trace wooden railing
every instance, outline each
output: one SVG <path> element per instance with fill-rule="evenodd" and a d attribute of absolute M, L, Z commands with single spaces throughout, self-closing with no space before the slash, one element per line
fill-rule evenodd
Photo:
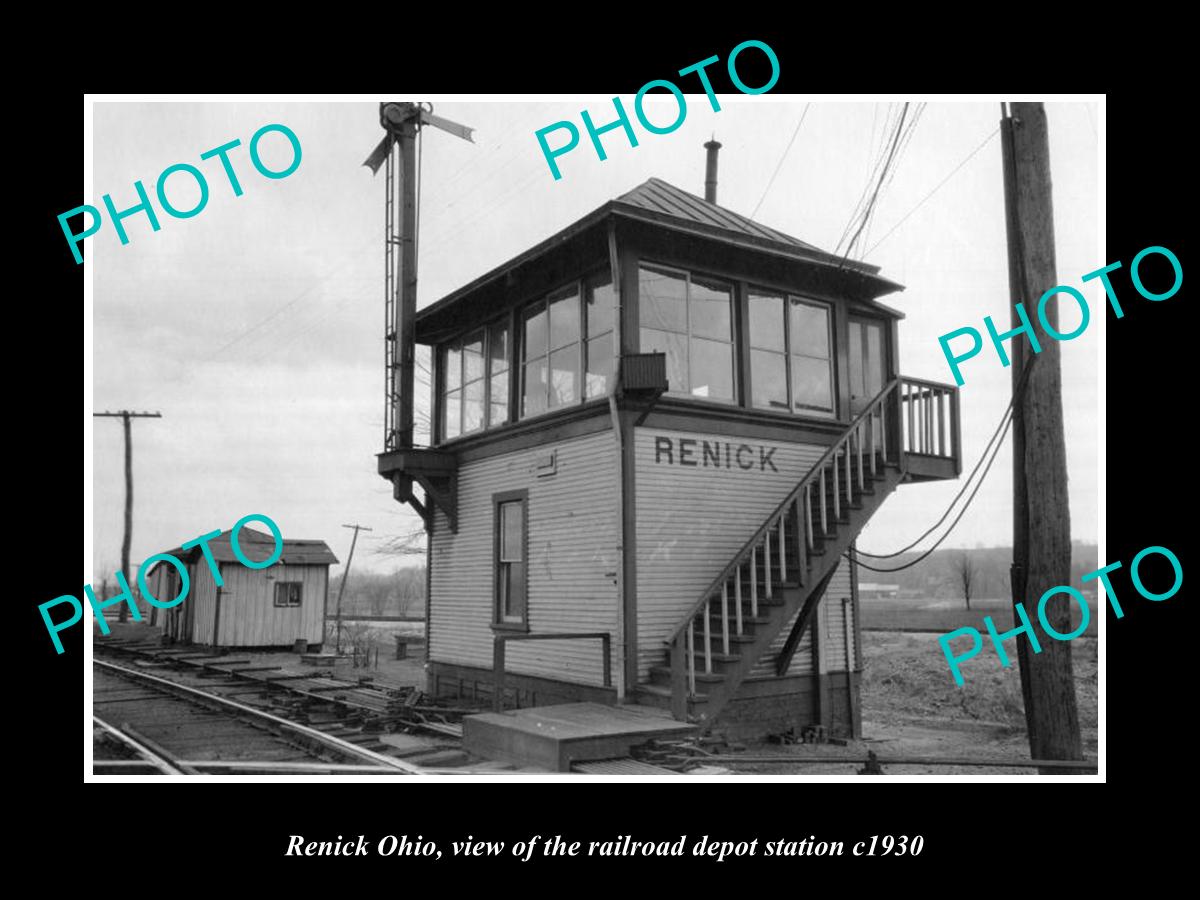
<path fill-rule="evenodd" d="M 950 385 L 913 378 L 901 378 L 902 421 L 904 428 L 902 444 L 904 452 L 959 459 L 960 425 L 957 388 Z"/>
<path fill-rule="evenodd" d="M 505 644 L 510 641 L 551 640 L 596 639 L 601 642 L 604 687 L 611 687 L 611 635 L 607 632 L 535 633 L 513 632 L 515 633 L 499 633 L 494 636 L 493 652 L 493 709 L 497 712 L 503 711 L 503 695 L 505 683 Z"/>
<path fill-rule="evenodd" d="M 909 452 L 958 457 L 959 432 L 957 388 L 900 376 L 883 388 L 776 508 L 721 573 L 707 587 L 666 640 L 670 655 L 672 711 L 677 718 L 686 718 L 686 698 L 695 696 L 697 671 L 696 618 L 701 616 L 703 672 L 712 674 L 714 637 L 719 637 L 722 655 L 730 655 L 731 636 L 744 634 L 744 602 L 749 599 L 749 616 L 757 618 L 760 596 L 771 600 L 774 589 L 774 566 L 778 569 L 780 583 L 789 581 L 788 541 L 795 548 L 793 579 L 803 587 L 811 582 L 809 557 L 816 544 L 830 534 L 830 521 L 842 518 L 842 504 L 852 505 L 881 465 L 903 464 L 903 454 Z M 743 596 L 743 583 L 748 581 L 748 598 Z M 764 578 L 759 579 L 760 557 Z M 945 426 L 949 414 L 949 440 Z"/>

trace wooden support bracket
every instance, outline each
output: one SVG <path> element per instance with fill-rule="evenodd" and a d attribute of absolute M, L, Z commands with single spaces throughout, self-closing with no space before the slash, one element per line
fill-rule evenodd
<path fill-rule="evenodd" d="M 776 661 L 776 675 L 781 676 L 787 673 L 795 653 L 799 646 L 805 630 L 813 616 L 837 567 L 835 566 L 821 581 L 817 583 L 805 601 L 795 622 Z"/>

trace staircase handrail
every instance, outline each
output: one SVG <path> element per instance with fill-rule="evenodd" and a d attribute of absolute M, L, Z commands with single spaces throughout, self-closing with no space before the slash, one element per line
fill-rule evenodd
<path fill-rule="evenodd" d="M 698 615 L 702 608 L 732 576 L 760 543 L 779 516 L 785 513 L 790 504 L 795 503 L 805 488 L 817 478 L 822 469 L 848 441 L 861 422 L 876 411 L 886 400 L 889 394 L 899 386 L 901 378 L 897 377 L 888 383 L 849 424 L 836 442 L 832 444 L 781 503 L 767 516 L 764 522 L 721 573 L 708 585 L 664 642 L 668 646 L 673 644 L 689 623 Z"/>

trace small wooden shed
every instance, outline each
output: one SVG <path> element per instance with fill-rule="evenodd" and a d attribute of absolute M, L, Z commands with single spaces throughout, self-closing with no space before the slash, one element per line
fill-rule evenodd
<path fill-rule="evenodd" d="M 306 642 L 310 650 L 319 649 L 324 637 L 325 612 L 328 598 L 328 567 L 338 561 L 325 541 L 285 539 L 279 561 L 264 569 L 249 569 L 239 561 L 230 542 L 228 530 L 207 544 L 223 583 L 219 587 L 200 547 L 165 551 L 186 565 L 190 588 L 184 602 L 163 612 L 162 622 L 165 636 L 173 641 L 223 647 L 293 647 L 299 639 Z M 148 574 L 147 581 L 156 597 L 168 600 L 179 595 L 179 573 L 169 562 L 159 561 Z M 238 546 L 250 560 L 268 559 L 275 546 L 273 537 L 244 526 L 238 533 Z"/>

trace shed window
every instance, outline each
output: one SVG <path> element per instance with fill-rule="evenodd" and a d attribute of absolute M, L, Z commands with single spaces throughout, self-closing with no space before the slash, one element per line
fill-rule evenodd
<path fill-rule="evenodd" d="M 751 291 L 749 295 L 749 337 L 751 357 L 752 405 L 757 408 L 804 413 L 830 413 L 834 412 L 833 393 L 831 318 L 828 306 L 777 294 Z"/>
<path fill-rule="evenodd" d="M 280 581 L 275 583 L 274 602 L 274 607 L 300 607 L 302 599 L 302 583 L 295 581 Z"/>
<path fill-rule="evenodd" d="M 526 552 L 527 537 L 526 508 L 527 498 L 523 491 L 494 497 L 495 506 L 495 624 L 510 627 L 524 627 L 526 623 L 527 577 Z"/>
<path fill-rule="evenodd" d="M 735 401 L 732 289 L 728 284 L 699 276 L 642 265 L 639 269 L 639 305 L 641 352 L 665 352 L 671 393 L 686 394 L 724 402 Z"/>

